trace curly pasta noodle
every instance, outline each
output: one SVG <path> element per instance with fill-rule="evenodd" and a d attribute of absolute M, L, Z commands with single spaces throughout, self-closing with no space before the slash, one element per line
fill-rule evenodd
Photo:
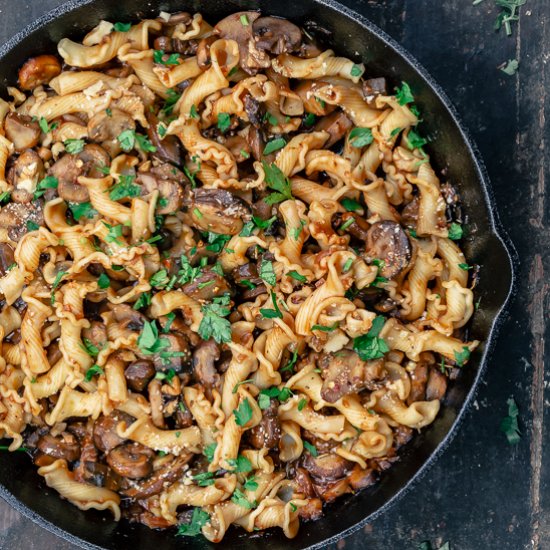
<path fill-rule="evenodd" d="M 0 100 L 0 432 L 12 450 L 27 449 L 47 485 L 80 509 L 109 510 L 116 521 L 123 517 L 153 527 L 177 527 L 181 535 L 201 534 L 218 543 L 232 525 L 250 532 L 278 527 L 289 539 L 297 535 L 300 522 L 320 518 L 324 502 L 367 485 L 395 459 L 403 442 L 437 418 L 450 380 L 459 376 L 479 342 L 467 340 L 465 330 L 475 310 L 470 267 L 460 247 L 462 227 L 453 217 L 457 194 L 431 163 L 417 126 L 422 117 L 405 82 L 392 94 L 384 81 L 374 89 L 362 76 L 365 66 L 327 50 L 308 58 L 301 46 L 302 31 L 286 20 L 278 21 L 288 33 L 257 33 L 274 22 L 256 12 L 236 13 L 212 26 L 199 14 L 162 14 L 156 19 L 129 24 L 102 22 L 79 43 L 63 38 L 57 47 L 64 64 L 48 55 L 48 67 L 29 83 L 28 68 L 45 62 L 43 57 L 31 59 L 9 101 Z"/>

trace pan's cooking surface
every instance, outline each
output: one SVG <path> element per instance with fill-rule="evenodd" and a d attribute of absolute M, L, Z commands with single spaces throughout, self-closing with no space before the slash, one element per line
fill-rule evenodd
<path fill-rule="evenodd" d="M 321 540 L 317 536 L 325 537 L 330 534 L 334 534 L 346 525 L 346 521 L 353 516 L 352 521 L 357 521 L 364 515 L 378 506 L 392 491 L 396 490 L 426 456 L 448 428 L 454 417 L 453 412 L 450 408 L 438 424 L 423 440 L 419 439 L 404 461 L 404 465 L 409 467 L 409 471 L 402 469 L 400 475 L 389 476 L 374 493 L 370 499 L 360 497 L 350 500 L 347 505 L 334 508 L 333 512 L 323 521 L 323 525 L 314 525 L 313 529 L 309 529 L 304 538 L 296 541 L 299 545 L 303 545 L 310 541 Z M 457 163 L 450 167 L 451 175 L 465 182 L 475 180 L 475 175 L 467 173 L 469 168 L 463 160 L 467 158 L 466 151 L 461 151 L 456 146 L 458 135 L 445 125 L 444 112 L 441 113 L 439 130 L 444 129 L 445 134 L 438 139 L 438 149 L 441 153 L 441 157 L 448 156 L 451 146 Z M 341 34 L 341 38 L 336 41 L 343 45 L 339 48 L 344 52 L 365 51 L 363 40 L 365 36 L 363 32 L 359 39 L 359 34 L 343 22 L 338 24 L 338 30 Z M 495 283 L 485 289 L 487 300 L 487 311 L 490 316 L 490 308 L 499 306 L 493 298 L 499 298 L 498 294 L 505 294 L 506 284 L 505 277 L 500 277 Z M 394 61 L 384 53 L 384 66 L 390 59 L 390 69 L 381 69 L 381 72 L 394 72 L 412 82 L 420 82 L 408 69 L 399 66 L 399 60 Z M 481 223 L 485 217 L 483 213 L 474 211 L 482 205 L 477 201 L 477 208 L 472 199 L 476 194 L 475 188 L 468 192 L 467 184 L 463 184 L 462 189 L 467 203 L 472 203 L 468 208 L 471 216 Z M 93 540 L 100 524 L 103 533 L 107 532 L 103 521 L 96 521 L 93 516 L 86 516 L 83 527 L 90 528 L 89 535 Z M 24 494 L 17 494 L 24 500 L 31 501 L 36 500 L 34 487 L 35 477 L 28 468 L 29 481 L 26 486 Z M 438 106 L 427 92 L 420 94 L 420 102 L 427 111 L 438 113 Z M 57 518 L 52 518 L 56 523 L 63 524 L 66 519 L 67 512 L 65 506 L 59 506 L 58 514 L 62 514 Z M 331 15 L 320 10 L 315 17 L 321 20 L 325 15 L 327 27 L 335 22 Z M 467 387 L 462 387 L 453 397 L 453 404 L 459 404 Z M 491 259 L 492 265 L 502 265 L 501 271 L 505 273 L 506 265 L 505 260 Z M 376 46 L 367 48 L 372 56 L 371 63 L 375 65 L 377 53 Z M 66 27 L 56 29 L 53 36 L 55 40 L 65 33 Z M 478 322 L 477 330 L 483 331 L 484 327 L 485 315 Z M 278 541 L 273 538 L 266 541 L 272 547 L 278 547 Z M 469 252 L 475 256 L 481 254 L 485 251 L 479 249 Z M 498 250 L 496 241 L 490 248 L 490 254 Z M 300 13 L 294 14 L 297 16 L 306 14 L 303 4 Z M 480 227 L 482 234 L 488 234 L 487 228 Z M 49 507 L 50 500 L 44 503 L 44 511 Z M 271 11 L 277 13 L 276 6 L 271 5 Z M 80 523 L 79 518 L 74 517 L 75 523 Z M 36 41 L 31 44 L 34 52 Z M 7 472 L 0 472 L 0 476 L 5 476 Z M 498 288 L 496 282 L 500 282 L 502 286 Z M 278 12 L 285 15 L 292 16 L 285 12 Z M 183 546 L 179 540 L 178 547 Z M 352 34 L 352 38 L 348 38 L 348 34 Z M 203 11 L 208 12 L 203 6 Z M 20 478 L 20 483 L 25 481 Z M 453 167 L 456 171 L 453 175 Z M 483 259 L 488 258 L 484 254 Z"/>

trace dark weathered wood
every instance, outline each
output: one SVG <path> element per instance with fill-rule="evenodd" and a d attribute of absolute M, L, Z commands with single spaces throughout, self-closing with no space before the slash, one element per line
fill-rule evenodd
<path fill-rule="evenodd" d="M 425 539 L 436 547 L 449 540 L 453 550 L 550 549 L 550 477 L 548 411 L 548 391 L 545 386 L 544 363 L 550 356 L 546 343 L 549 335 L 550 283 L 550 256 L 547 252 L 550 234 L 546 179 L 550 157 L 545 144 L 549 116 L 546 98 L 549 81 L 546 64 L 550 39 L 548 2 L 528 0 L 512 38 L 491 30 L 497 11 L 492 0 L 473 6 L 471 0 L 441 2 L 382 0 L 344 0 L 402 43 L 426 67 L 447 92 L 476 141 L 489 170 L 501 219 L 522 258 L 518 266 L 519 284 L 494 355 L 475 402 L 455 440 L 418 486 L 363 531 L 338 544 L 338 548 L 385 550 L 415 549 Z M 73 547 L 41 529 L 0 502 L 0 548 L 15 548 L 68 550 Z M 63 3 L 59 0 L 30 0 L 26 5 L 12 0 L 0 0 L 0 36 L 3 40 L 48 9 Z M 506 399 L 513 394 L 521 410 L 522 441 L 515 447 L 510 447 L 499 430 L 500 421 L 507 413 Z M 520 60 L 520 70 L 516 76 L 507 76 L 496 68 L 511 57 Z"/>

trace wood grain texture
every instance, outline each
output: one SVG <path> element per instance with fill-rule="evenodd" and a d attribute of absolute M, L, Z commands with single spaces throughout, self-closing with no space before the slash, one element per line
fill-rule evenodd
<path fill-rule="evenodd" d="M 519 283 L 494 354 L 474 404 L 452 444 L 423 480 L 390 510 L 360 532 L 338 544 L 338 549 L 412 550 L 427 539 L 436 547 L 448 540 L 453 550 L 521 550 L 550 548 L 550 447 L 548 378 L 543 368 L 550 358 L 548 345 L 550 299 L 549 208 L 546 176 L 550 158 L 546 142 L 549 116 L 546 98 L 549 83 L 547 63 L 550 38 L 550 3 L 528 0 L 511 38 L 491 30 L 497 11 L 492 0 L 473 6 L 471 0 L 436 2 L 428 0 L 340 0 L 364 14 L 407 48 L 445 89 L 477 144 L 489 171 L 501 220 L 516 246 L 521 259 L 518 269 Z M 70 550 L 74 547 L 31 523 L 0 501 L 0 549 Z M 25 3 L 12 0 L 0 0 L 0 39 L 4 39 L 46 11 L 63 3 L 59 0 L 31 0 Z M 521 444 L 510 448 L 498 425 L 507 412 L 506 399 L 513 394 L 520 409 Z M 496 68 L 513 57 L 520 61 L 520 71 L 514 76 L 508 76 Z"/>

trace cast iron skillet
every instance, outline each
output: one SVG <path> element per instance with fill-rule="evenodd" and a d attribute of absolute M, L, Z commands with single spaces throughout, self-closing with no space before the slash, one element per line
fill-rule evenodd
<path fill-rule="evenodd" d="M 299 24 L 310 20 L 332 32 L 332 45 L 337 52 L 367 64 L 367 75 L 386 76 L 394 85 L 405 79 L 411 86 L 421 111 L 427 115 L 423 132 L 436 139 L 428 149 L 437 171 L 445 170 L 446 178 L 458 187 L 473 233 L 463 245 L 468 262 L 481 264 L 481 279 L 476 291 L 476 298 L 482 297 L 481 304 L 473 319 L 470 336 L 483 342 L 458 380 L 451 384 L 440 414 L 431 426 L 423 430 L 401 454 L 401 460 L 385 473 L 378 484 L 353 496 L 342 498 L 330 506 L 320 521 L 301 525 L 298 536 L 292 540 L 285 539 L 280 530 L 250 536 L 232 528 L 222 542 L 223 546 L 253 549 L 260 543 L 266 550 L 321 548 L 348 535 L 385 510 L 411 487 L 437 458 L 457 430 L 459 422 L 472 398 L 490 354 L 499 324 L 498 319 L 513 285 L 512 261 L 510 252 L 499 233 L 501 229 L 493 209 L 491 194 L 484 168 L 475 149 L 459 122 L 455 111 L 446 96 L 416 61 L 395 42 L 364 18 L 332 0 L 302 0 L 291 2 L 284 0 L 94 0 L 73 0 L 48 14 L 18 34 L 0 49 L 0 90 L 16 83 L 17 69 L 29 56 L 55 51 L 55 45 L 64 35 L 78 40 L 102 19 L 124 22 L 157 15 L 160 9 L 167 11 L 200 11 L 211 23 L 242 9 L 261 9 L 264 14 L 286 17 Z M 125 522 L 115 523 L 106 514 L 93 511 L 82 512 L 47 488 L 24 453 L 4 453 L 0 461 L 0 495 L 18 510 L 45 528 L 80 547 L 107 549 L 122 548 L 180 550 L 187 548 L 204 549 L 214 547 L 201 537 L 188 538 L 175 537 L 173 531 L 161 532 Z"/>

